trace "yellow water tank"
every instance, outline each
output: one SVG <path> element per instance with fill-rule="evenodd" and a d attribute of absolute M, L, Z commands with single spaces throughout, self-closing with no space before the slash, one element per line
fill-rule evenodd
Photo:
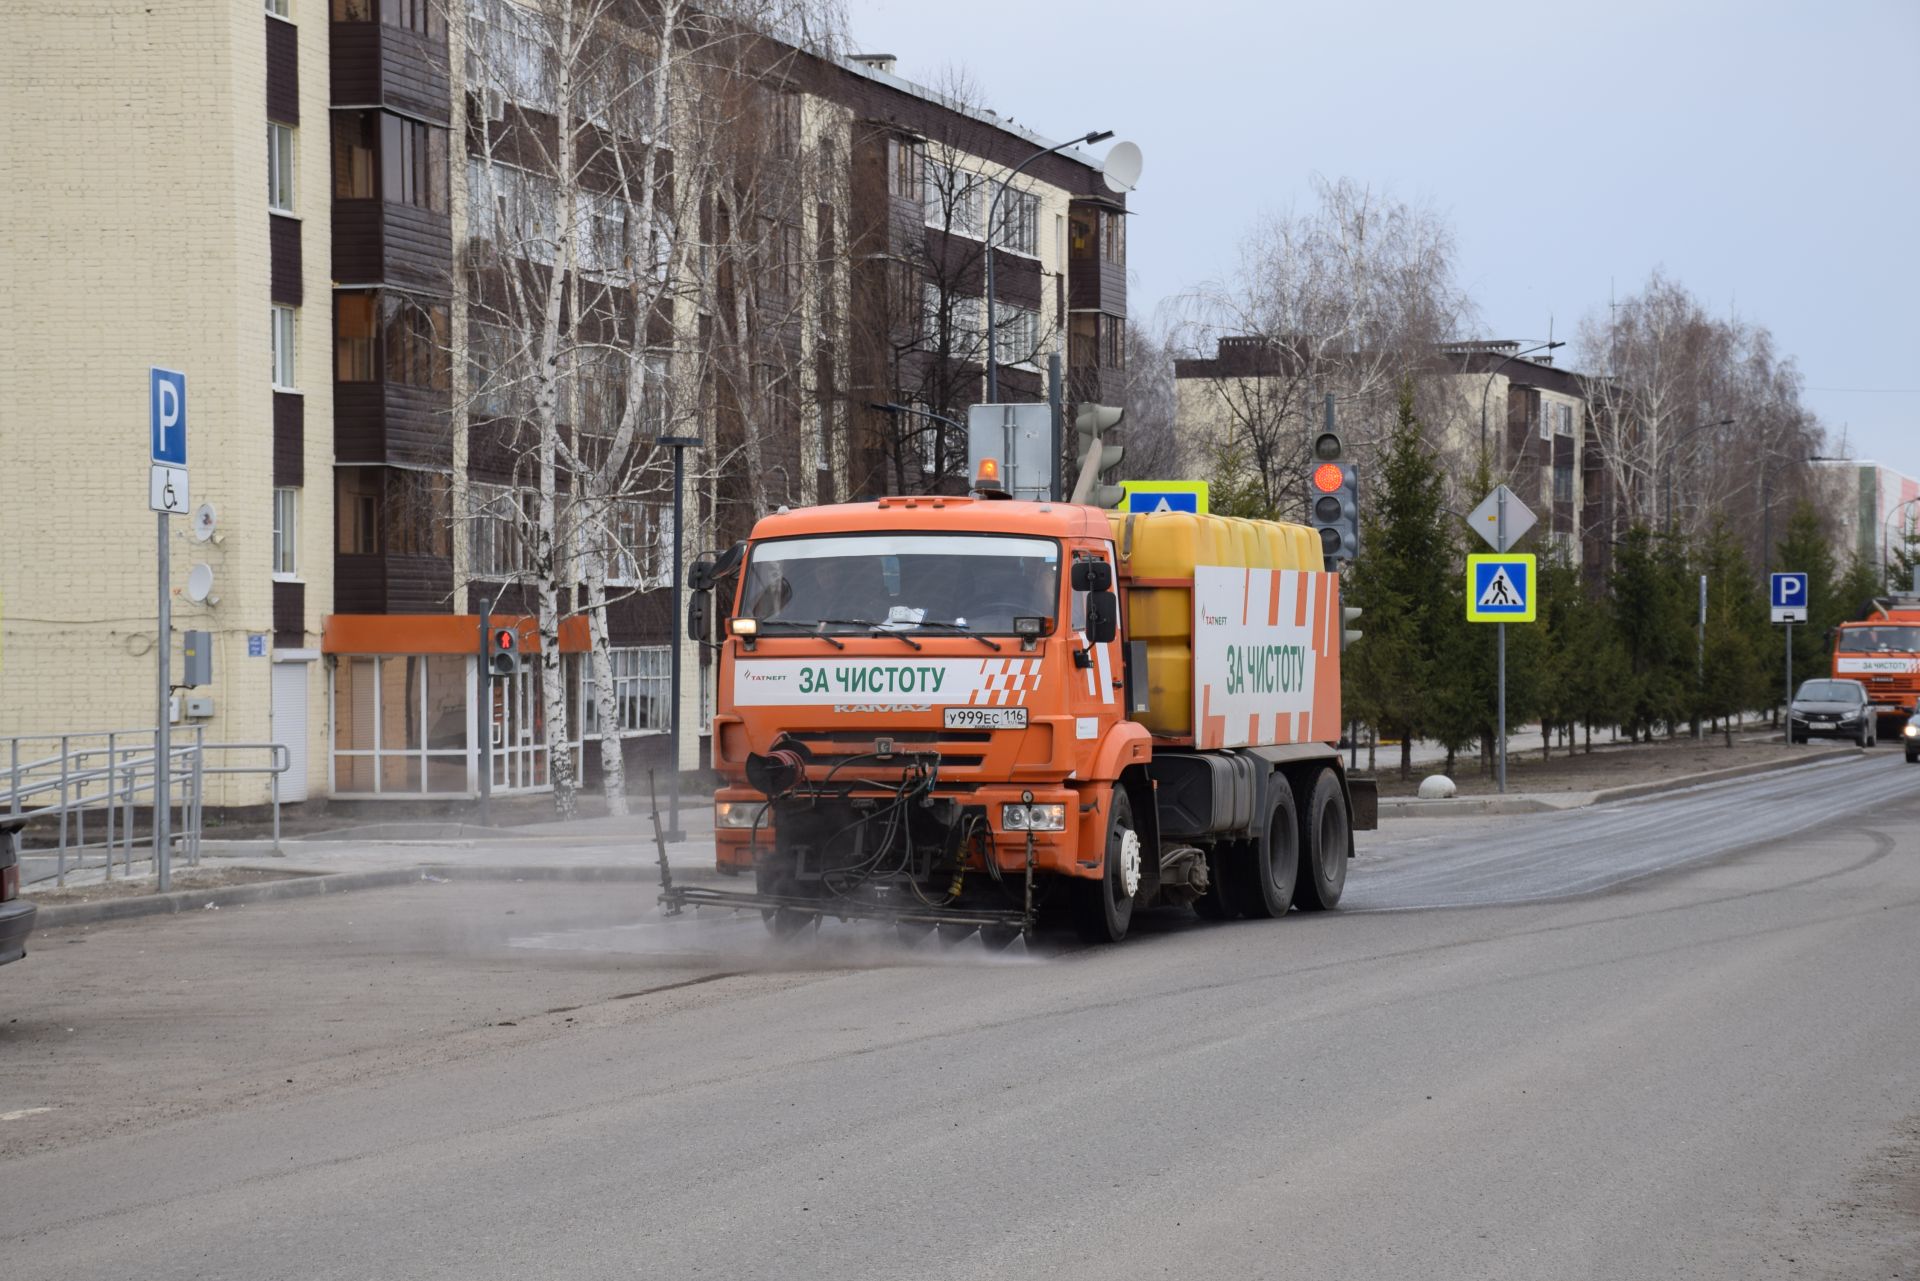
<path fill-rule="evenodd" d="M 1127 639 L 1146 642 L 1148 652 L 1149 710 L 1136 718 L 1157 736 L 1190 737 L 1193 732 L 1193 616 L 1192 583 L 1195 565 L 1318 571 L 1325 567 L 1317 532 L 1302 525 L 1169 511 L 1152 513 L 1107 513 L 1120 563 L 1119 589 L 1126 594 Z"/>

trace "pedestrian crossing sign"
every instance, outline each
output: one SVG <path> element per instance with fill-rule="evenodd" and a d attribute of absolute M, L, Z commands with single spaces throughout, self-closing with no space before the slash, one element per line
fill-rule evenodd
<path fill-rule="evenodd" d="M 1478 622 L 1533 622 L 1536 618 L 1536 588 L 1535 557 L 1531 554 L 1471 554 L 1467 559 L 1466 590 L 1467 620 Z"/>

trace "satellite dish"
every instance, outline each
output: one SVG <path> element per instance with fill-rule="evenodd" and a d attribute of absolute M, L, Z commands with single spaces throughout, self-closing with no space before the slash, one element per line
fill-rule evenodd
<path fill-rule="evenodd" d="M 188 598 L 197 603 L 206 602 L 213 591 L 214 583 L 214 572 L 206 562 L 194 564 L 188 575 L 186 591 Z"/>
<path fill-rule="evenodd" d="M 217 525 L 217 510 L 211 502 L 203 502 L 195 511 L 192 522 L 193 535 L 197 541 L 205 542 L 214 535 Z"/>
<path fill-rule="evenodd" d="M 1143 159 L 1140 148 L 1132 142 L 1122 141 L 1111 148 L 1102 164 L 1103 176 L 1107 186 L 1114 192 L 1124 193 L 1132 190 L 1136 187 L 1142 171 Z"/>

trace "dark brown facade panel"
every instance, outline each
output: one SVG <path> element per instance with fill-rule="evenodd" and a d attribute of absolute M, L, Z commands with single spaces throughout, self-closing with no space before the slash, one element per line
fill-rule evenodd
<path fill-rule="evenodd" d="M 994 273 L 995 295 L 998 300 L 1036 311 L 1041 309 L 1043 296 L 1043 280 L 1039 261 L 1034 258 L 1011 254 L 996 250 L 994 254 Z"/>
<path fill-rule="evenodd" d="M 333 23 L 330 28 L 331 101 L 338 106 L 384 106 L 443 125 L 450 120 L 450 89 L 446 44 L 376 22 Z"/>
<path fill-rule="evenodd" d="M 453 578 L 451 557 L 398 555 L 353 555 L 336 553 L 334 613 L 353 614 L 443 613 L 451 611 Z"/>
<path fill-rule="evenodd" d="M 450 293 L 452 266 L 450 215 L 407 205 L 375 200 L 335 200 L 332 204 L 333 276 L 337 281 L 355 283 L 391 283 L 441 294 Z"/>
<path fill-rule="evenodd" d="M 1111 263 L 1104 260 L 1075 257 L 1069 265 L 1068 305 L 1071 310 L 1095 310 L 1118 316 L 1126 315 L 1126 273 L 1124 265 Z"/>
<path fill-rule="evenodd" d="M 343 464 L 390 464 L 441 469 L 452 467 L 450 424 L 451 396 L 446 392 L 378 382 L 358 383 L 336 382 L 334 392 L 334 433 L 336 462 Z"/>
<path fill-rule="evenodd" d="M 275 648 L 299 648 L 305 645 L 305 587 L 304 583 L 275 581 L 272 585 L 272 611 Z"/>
<path fill-rule="evenodd" d="M 279 487 L 295 487 L 304 485 L 304 397 L 298 393 L 274 392 L 273 397 L 273 456 L 274 486 Z"/>
<path fill-rule="evenodd" d="M 303 301 L 303 282 L 301 222 L 295 218 L 270 213 L 270 291 L 272 302 L 299 307 Z"/>
<path fill-rule="evenodd" d="M 266 102 L 268 119 L 283 124 L 298 125 L 299 119 L 298 29 L 288 22 L 269 16 L 265 18 L 266 32 Z"/>

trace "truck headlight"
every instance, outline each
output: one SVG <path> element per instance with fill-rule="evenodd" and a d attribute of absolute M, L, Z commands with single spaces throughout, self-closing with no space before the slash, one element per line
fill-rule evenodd
<path fill-rule="evenodd" d="M 1013 803 L 1003 805 L 1003 829 L 1011 831 L 1063 831 L 1066 819 L 1066 805 L 1061 803 L 1045 803 L 1025 804 Z"/>
<path fill-rule="evenodd" d="M 1903 736 L 1910 738 L 1920 737 L 1920 726 L 1910 722 L 1903 728 Z"/>
<path fill-rule="evenodd" d="M 717 801 L 715 805 L 715 824 L 717 828 L 732 829 L 750 829 L 756 826 L 765 829 L 771 826 L 771 816 L 767 813 L 768 801 Z"/>

